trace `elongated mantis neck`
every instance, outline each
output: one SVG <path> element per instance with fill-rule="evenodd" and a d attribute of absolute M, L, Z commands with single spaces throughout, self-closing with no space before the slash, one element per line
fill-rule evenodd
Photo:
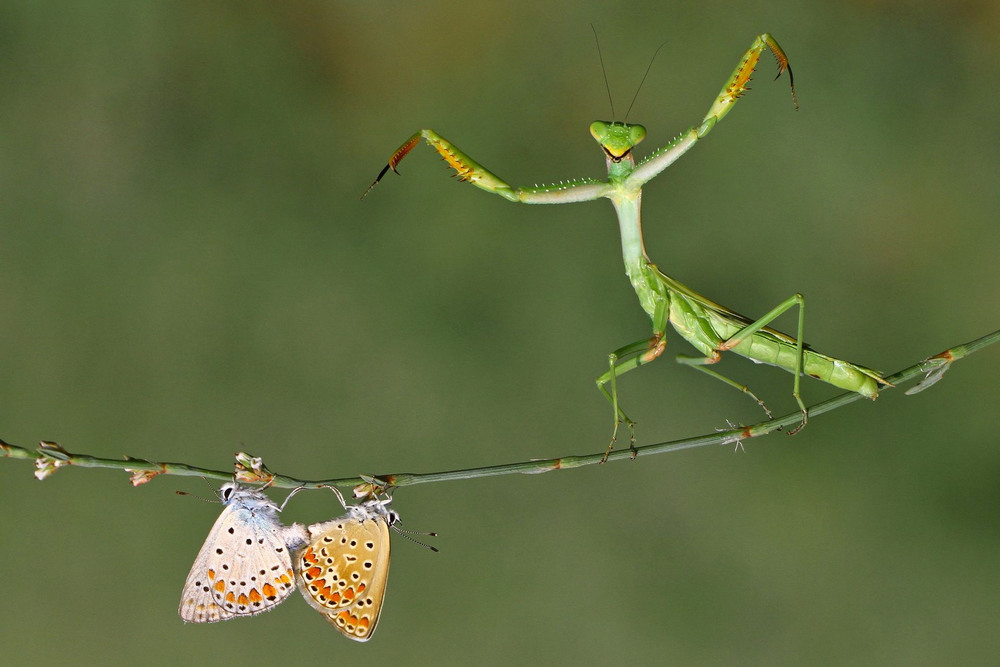
<path fill-rule="evenodd" d="M 622 245 L 623 258 L 628 276 L 632 279 L 635 272 L 649 261 L 645 251 L 642 235 L 640 214 L 641 190 L 637 189 L 633 191 L 626 190 L 624 184 L 634 167 L 634 160 L 630 154 L 617 161 L 607 158 L 608 181 L 615 186 L 615 192 L 610 196 L 618 215 Z"/>
<path fill-rule="evenodd" d="M 613 199 L 619 221 L 623 258 L 627 273 L 631 276 L 635 270 L 649 263 L 643 242 L 640 218 L 641 191 L 632 198 Z"/>
<path fill-rule="evenodd" d="M 650 262 L 645 250 L 642 236 L 640 210 L 641 204 L 641 191 L 639 187 L 628 188 L 626 184 L 634 166 L 633 157 L 629 154 L 616 161 L 609 157 L 607 161 L 609 182 L 615 187 L 610 197 L 618 216 L 622 246 L 623 258 L 627 275 L 639 299 L 642 308 L 652 317 L 663 300 L 662 287 L 651 272 Z"/>

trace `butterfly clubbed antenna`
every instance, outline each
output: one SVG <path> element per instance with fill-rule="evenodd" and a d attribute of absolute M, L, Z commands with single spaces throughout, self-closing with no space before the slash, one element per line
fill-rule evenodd
<path fill-rule="evenodd" d="M 385 505 L 392 501 L 391 491 L 392 487 L 391 482 L 383 480 L 376 476 L 360 475 L 364 482 L 355 486 L 352 490 L 354 497 L 367 502 L 376 502 Z M 399 526 L 401 519 L 398 513 L 393 510 L 387 510 L 390 519 L 388 524 L 396 533 L 414 543 L 437 553 L 440 549 L 416 539 L 414 535 L 434 537 L 438 536 L 437 532 L 416 531 L 408 530 Z M 384 496 L 384 500 L 378 496 Z M 341 497 L 338 490 L 338 497 Z"/>

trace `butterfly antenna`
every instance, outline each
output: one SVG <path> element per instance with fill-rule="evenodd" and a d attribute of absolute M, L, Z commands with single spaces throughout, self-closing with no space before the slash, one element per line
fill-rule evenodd
<path fill-rule="evenodd" d="M 177 490 L 175 493 L 180 496 L 188 496 L 200 500 L 204 502 L 215 503 L 219 502 L 217 499 L 205 498 L 195 494 L 184 491 Z"/>
<path fill-rule="evenodd" d="M 416 539 L 413 535 L 418 535 L 436 537 L 438 533 L 434 532 L 423 532 L 406 530 L 398 526 L 398 519 L 397 523 L 393 523 L 392 526 L 393 530 L 401 536 L 418 545 L 426 548 L 436 553 L 440 552 L 438 548 L 420 541 Z"/>
<path fill-rule="evenodd" d="M 604 63 L 599 41 L 598 35 L 594 26 L 591 22 L 591 27 L 594 35 L 599 57 L 608 95 L 611 111 L 612 121 L 616 118 L 614 110 L 612 94 L 611 93 L 606 70 Z"/>
<path fill-rule="evenodd" d="M 660 51 L 667 43 L 666 41 L 660 45 L 654 53 L 647 67 L 647 69 L 631 102 L 626 114 L 625 121 L 626 122 L 633 106 L 643 85 L 656 57 Z"/>

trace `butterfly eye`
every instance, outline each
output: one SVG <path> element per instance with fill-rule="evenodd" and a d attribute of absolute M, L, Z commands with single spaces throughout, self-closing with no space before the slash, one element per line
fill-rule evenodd
<path fill-rule="evenodd" d="M 223 504 L 227 504 L 233 496 L 236 490 L 236 486 L 233 484 L 225 484 L 220 488 L 219 492 L 220 498 Z"/>

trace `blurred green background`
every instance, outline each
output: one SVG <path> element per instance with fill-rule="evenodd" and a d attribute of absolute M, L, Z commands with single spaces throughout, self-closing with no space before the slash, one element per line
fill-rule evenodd
<path fill-rule="evenodd" d="M 641 156 L 699 120 L 755 34 L 771 31 L 792 59 L 802 109 L 796 113 L 768 55 L 752 91 L 706 141 L 645 190 L 646 249 L 664 271 L 738 311 L 757 315 L 797 290 L 808 297 L 807 339 L 817 349 L 889 372 L 1000 326 L 997 212 L 1000 208 L 1000 7 L 991 0 L 940 2 L 459 3 L 455 2 L 16 2 L 0 7 L 0 438 L 24 446 L 52 439 L 74 452 L 178 461 L 227 470 L 237 449 L 258 454 L 274 470 L 305 478 L 451 469 L 602 450 L 611 412 L 593 384 L 611 350 L 650 332 L 622 270 L 616 221 L 609 203 L 522 208 L 453 181 L 429 148 L 421 147 L 362 204 L 358 198 L 394 148 L 419 127 L 433 127 L 515 185 L 604 174 L 603 159 L 586 126 L 610 112 L 589 22 L 597 26 L 618 111 L 626 109 L 654 49 L 666 42 L 629 117 L 650 129 Z M 4 663 L 229 664 L 279 660 L 429 663 L 930 664 L 992 662 L 1000 650 L 1000 450 L 997 446 L 997 348 L 957 365 L 934 389 L 910 398 L 897 390 L 818 419 L 793 440 L 780 434 L 747 443 L 745 453 L 717 447 L 544 476 L 516 476 L 403 489 L 394 503 L 409 528 L 439 531 L 437 555 L 395 538 L 391 582 L 379 632 L 367 646 L 345 641 L 298 598 L 259 618 L 185 627 L 176 615 L 181 585 L 220 507 L 176 497 L 177 488 L 210 495 L 201 480 L 163 477 L 135 490 L 115 471 L 64 470 L 40 484 L 21 461 L 0 463 L 0 558 L 5 576 L 0 635 Z M 712 432 L 728 420 L 757 422 L 756 407 L 722 384 L 666 361 L 625 377 L 620 390 L 644 444 Z M 719 369 L 753 386 L 778 412 L 793 410 L 789 374 L 733 358 Z M 339 513 L 328 494 L 299 495 L 285 517 L 312 523 Z M 836 395 L 829 386 L 806 380 L 807 403 Z M 671 332 L 667 357 L 690 348 Z"/>

